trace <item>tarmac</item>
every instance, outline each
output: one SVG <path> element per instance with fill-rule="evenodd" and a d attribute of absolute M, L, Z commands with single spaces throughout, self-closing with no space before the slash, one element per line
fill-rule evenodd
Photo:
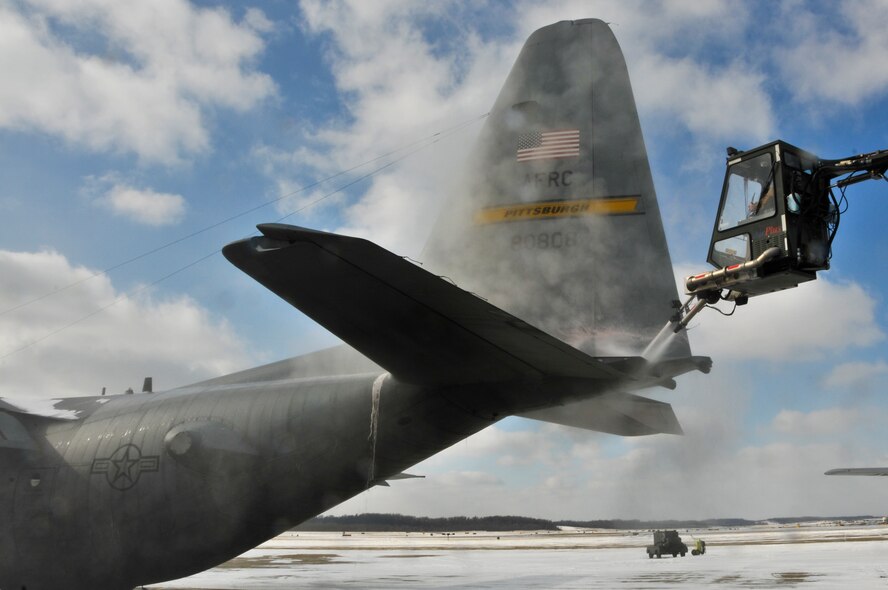
<path fill-rule="evenodd" d="M 652 538 L 650 531 L 610 531 L 598 529 L 567 529 L 556 532 L 544 531 L 429 533 L 286 533 L 216 568 L 181 580 L 145 587 L 153 590 L 170 589 L 214 590 L 233 589 L 380 589 L 557 588 L 569 589 L 610 588 L 697 588 L 708 585 L 719 588 L 885 588 L 888 584 L 888 543 L 888 527 L 875 520 L 854 523 L 822 522 L 801 525 L 770 525 L 732 529 L 678 530 L 690 548 L 697 536 L 708 543 L 705 556 L 648 558 L 645 548 Z"/>

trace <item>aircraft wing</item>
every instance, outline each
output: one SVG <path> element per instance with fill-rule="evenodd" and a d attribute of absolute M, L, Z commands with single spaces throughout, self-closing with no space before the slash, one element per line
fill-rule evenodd
<path fill-rule="evenodd" d="M 630 375 L 582 352 L 410 262 L 366 240 L 280 224 L 265 224 L 258 226 L 263 235 L 226 245 L 222 253 L 235 265 L 404 382 L 431 385 L 501 382 L 519 378 L 548 376 L 617 381 L 631 379 Z"/>
<path fill-rule="evenodd" d="M 0 401 L 0 411 L 7 412 L 13 414 L 25 414 L 42 418 L 57 420 L 78 420 L 79 417 L 76 412 L 70 409 L 59 407 L 63 402 L 63 399 L 24 398 L 20 399 L 2 398 Z"/>
<path fill-rule="evenodd" d="M 875 476 L 888 476 L 888 467 L 865 467 L 863 468 L 839 468 L 830 470 L 825 472 L 825 475 L 852 475 Z"/>
<path fill-rule="evenodd" d="M 12 449 L 28 451 L 37 451 L 37 446 L 35 442 L 25 426 L 13 415 L 4 411 L 0 411 L 0 449 Z"/>
<path fill-rule="evenodd" d="M 74 422 L 86 419 L 105 403 L 109 401 L 110 397 L 82 397 L 78 398 L 46 399 L 42 398 L 0 398 L 0 450 L 9 449 L 24 451 L 35 451 L 39 448 L 29 430 L 35 421 L 64 422 Z"/>

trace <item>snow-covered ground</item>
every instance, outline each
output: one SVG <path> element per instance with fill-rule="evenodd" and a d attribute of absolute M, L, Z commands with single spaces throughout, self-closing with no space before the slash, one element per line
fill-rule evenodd
<path fill-rule="evenodd" d="M 888 588 L 888 526 L 875 524 L 838 526 L 834 523 L 814 523 L 801 526 L 763 526 L 732 529 L 680 530 L 681 538 L 691 547 L 696 536 L 707 541 L 707 554 L 700 557 L 649 559 L 644 549 L 652 537 L 648 531 L 612 531 L 572 529 L 559 532 L 459 533 L 451 535 L 412 533 L 354 533 L 346 537 L 339 533 L 287 533 L 215 569 L 181 580 L 148 587 L 152 589 L 243 589 L 322 588 L 326 589 L 469 588 L 693 588 L 709 585 L 725 588 Z"/>

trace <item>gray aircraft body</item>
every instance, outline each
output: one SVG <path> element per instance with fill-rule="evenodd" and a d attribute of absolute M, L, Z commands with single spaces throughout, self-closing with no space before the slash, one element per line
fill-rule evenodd
<path fill-rule="evenodd" d="M 694 369 L 708 370 L 708 359 L 691 356 L 685 335 L 641 355 L 673 313 L 677 293 L 626 66 L 613 34 L 601 20 L 564 21 L 538 30 L 528 39 L 481 133 L 465 183 L 443 213 L 426 250 L 422 268 L 367 241 L 285 225 L 260 225 L 261 236 L 229 244 L 223 252 L 231 262 L 349 344 L 165 392 L 50 400 L 0 400 L 0 590 L 127 588 L 184 576 L 215 566 L 371 487 L 399 477 L 405 469 L 504 418 L 518 415 L 622 435 L 682 432 L 669 405 L 629 393 L 651 386 L 674 387 L 672 377 Z"/>

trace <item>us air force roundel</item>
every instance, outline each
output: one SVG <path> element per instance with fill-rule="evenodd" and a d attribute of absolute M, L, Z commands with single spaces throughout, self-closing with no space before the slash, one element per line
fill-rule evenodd
<path fill-rule="evenodd" d="M 109 458 L 98 458 L 94 460 L 91 470 L 91 474 L 104 474 L 108 483 L 112 488 L 122 491 L 128 490 L 137 484 L 143 472 L 157 472 L 159 468 L 159 456 L 143 456 L 139 447 L 133 444 L 126 444 L 119 447 Z"/>

